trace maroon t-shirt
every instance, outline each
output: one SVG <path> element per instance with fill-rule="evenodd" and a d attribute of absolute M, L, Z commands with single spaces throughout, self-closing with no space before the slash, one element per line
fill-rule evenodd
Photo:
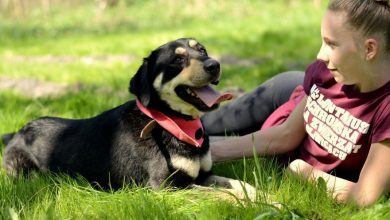
<path fill-rule="evenodd" d="M 301 146 L 295 153 L 295 157 L 302 159 L 317 168 L 326 172 L 334 171 L 338 175 L 356 182 L 367 156 L 372 143 L 380 142 L 390 137 L 390 81 L 380 88 L 374 91 L 367 93 L 360 93 L 354 89 L 354 86 L 344 85 L 336 82 L 324 63 L 320 61 L 316 61 L 307 68 L 303 85 L 304 91 L 308 97 L 306 105 L 304 109 L 304 123 L 307 135 Z M 281 120 L 274 120 L 279 117 L 285 118 L 286 112 L 291 112 L 291 107 L 295 107 L 300 99 L 296 98 L 283 105 L 272 114 L 263 127 L 268 127 L 272 124 L 279 124 Z"/>
<path fill-rule="evenodd" d="M 371 144 L 380 142 L 390 137 L 390 81 L 380 88 L 368 93 L 360 93 L 355 90 L 354 86 L 344 85 L 336 82 L 324 63 L 318 60 L 307 68 L 303 87 L 308 98 L 304 113 L 305 128 L 308 135 L 304 142 L 299 154 L 299 157 L 316 167 L 324 171 L 328 172 L 336 168 L 338 172 L 357 178 L 367 157 Z"/>

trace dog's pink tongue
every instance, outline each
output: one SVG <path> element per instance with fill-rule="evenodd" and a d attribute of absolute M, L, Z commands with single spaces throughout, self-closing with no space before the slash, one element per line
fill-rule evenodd
<path fill-rule="evenodd" d="M 221 94 L 221 93 L 215 90 L 210 86 L 204 86 L 206 87 L 197 88 L 193 88 L 193 90 L 202 101 L 209 107 L 213 106 L 214 104 L 218 104 L 224 101 L 229 100 L 233 98 L 233 95 L 230 93 L 225 93 Z"/>

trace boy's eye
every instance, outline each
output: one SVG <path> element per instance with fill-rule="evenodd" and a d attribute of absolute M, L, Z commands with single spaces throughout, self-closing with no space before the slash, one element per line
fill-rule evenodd
<path fill-rule="evenodd" d="M 331 48 L 334 48 L 335 47 L 335 43 L 334 43 L 330 41 L 325 41 L 325 44 Z"/>

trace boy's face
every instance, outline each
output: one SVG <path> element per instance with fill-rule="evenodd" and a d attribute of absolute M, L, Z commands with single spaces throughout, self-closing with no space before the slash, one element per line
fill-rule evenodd
<path fill-rule="evenodd" d="M 324 61 L 337 82 L 349 85 L 355 85 L 359 86 L 364 80 L 363 76 L 366 71 L 364 67 L 365 60 L 364 45 L 364 38 L 357 31 L 353 31 L 346 23 L 346 15 L 342 13 L 327 11 L 322 21 L 321 29 L 322 41 L 322 45 L 317 57 L 319 59 Z"/>

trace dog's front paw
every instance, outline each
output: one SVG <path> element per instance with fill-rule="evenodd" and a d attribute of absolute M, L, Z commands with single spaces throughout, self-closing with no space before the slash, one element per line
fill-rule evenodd
<path fill-rule="evenodd" d="M 241 200 L 246 199 L 248 199 L 252 201 L 256 201 L 257 197 L 257 192 L 256 188 L 248 183 L 242 181 L 236 180 L 230 180 L 231 188 L 232 189 L 225 189 L 227 190 L 239 199 Z"/>
<path fill-rule="evenodd" d="M 248 199 L 252 201 L 256 201 L 257 194 L 256 189 L 255 187 L 246 182 L 234 179 L 219 176 L 213 175 L 211 175 L 211 176 L 207 178 L 205 182 L 203 184 L 207 186 L 214 186 L 218 187 L 221 191 L 225 191 L 228 194 L 230 194 L 238 199 L 242 200 L 244 199 Z"/>

